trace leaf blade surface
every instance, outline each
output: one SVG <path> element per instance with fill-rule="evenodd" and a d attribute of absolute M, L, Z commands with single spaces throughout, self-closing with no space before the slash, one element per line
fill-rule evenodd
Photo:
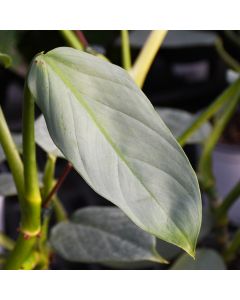
<path fill-rule="evenodd" d="M 64 155 L 92 188 L 98 193 L 118 206 L 142 229 L 164 240 L 177 245 L 193 255 L 201 223 L 201 200 L 196 176 L 186 156 L 147 98 L 123 69 L 93 56 L 70 48 L 57 48 L 45 54 L 41 54 L 34 59 L 28 79 L 29 87 L 45 118 L 49 132 L 54 142 Z"/>

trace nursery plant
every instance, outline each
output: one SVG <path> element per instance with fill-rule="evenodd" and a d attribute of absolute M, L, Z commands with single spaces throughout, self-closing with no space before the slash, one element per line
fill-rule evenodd
<path fill-rule="evenodd" d="M 0 107 L 0 162 L 7 161 L 10 173 L 0 175 L 0 194 L 6 195 L 18 194 L 21 216 L 18 238 L 15 242 L 1 232 L 0 243 L 5 249 L 2 258 L 2 266 L 6 269 L 46 269 L 50 268 L 52 253 L 57 253 L 66 259 L 75 262 L 99 263 L 118 268 L 130 266 L 148 262 L 153 263 L 168 264 L 172 259 L 170 252 L 165 255 L 167 243 L 177 246 L 187 252 L 171 265 L 171 269 L 188 268 L 207 268 L 210 259 L 213 268 L 225 269 L 226 263 L 234 259 L 237 254 L 240 241 L 238 230 L 230 240 L 228 233 L 227 211 L 240 194 L 239 183 L 226 198 L 220 201 L 215 185 L 215 181 L 212 170 L 212 151 L 237 107 L 240 94 L 240 84 L 238 79 L 232 84 L 200 114 L 194 115 L 177 110 L 155 109 L 141 89 L 152 63 L 162 44 L 167 33 L 166 31 L 152 31 L 134 63 L 132 63 L 128 31 L 122 30 L 121 34 L 122 48 L 122 67 L 113 64 L 104 56 L 89 46 L 82 32 L 60 31 L 69 47 L 59 47 L 47 52 L 38 53 L 32 60 L 25 80 L 22 123 L 22 144 L 10 131 L 5 117 Z M 92 206 L 77 210 L 69 219 L 57 194 L 59 188 L 64 188 L 64 180 L 73 167 L 92 189 L 114 205 L 106 207 Z M 182 147 L 187 143 L 202 143 L 202 151 L 197 171 L 198 179 Z M 200 248 L 196 250 L 198 238 L 200 242 L 209 233 L 213 234 L 216 244 L 215 250 Z M 36 154 L 36 144 L 46 151 L 47 158 L 43 175 L 39 172 Z M 66 166 L 61 176 L 55 180 L 55 167 L 59 159 L 66 159 Z M 0 53 L 0 60 L 7 67 L 11 66 L 12 58 L 6 53 Z M 199 185 L 208 198 L 208 205 L 202 209 L 202 203 Z M 42 115 L 35 121 L 35 105 L 41 110 Z M 222 58 L 228 63 L 230 56 L 221 50 Z M 49 224 L 54 214 L 56 223 L 53 227 Z"/>

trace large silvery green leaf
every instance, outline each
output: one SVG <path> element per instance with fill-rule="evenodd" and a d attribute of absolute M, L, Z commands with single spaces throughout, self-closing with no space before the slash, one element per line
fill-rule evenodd
<path fill-rule="evenodd" d="M 73 216 L 70 222 L 66 222 L 58 223 L 52 230 L 50 240 L 52 247 L 63 257 L 68 260 L 77 262 L 106 263 L 118 263 L 120 268 L 122 262 L 124 267 L 129 263 L 148 261 L 162 263 L 167 263 L 156 251 L 155 248 L 156 238 L 138 228 L 119 208 L 113 207 L 100 207 L 94 206 L 78 210 Z"/>
<path fill-rule="evenodd" d="M 95 191 L 121 208 L 139 227 L 163 240 L 174 244 L 186 250 L 189 254 L 194 255 L 195 248 L 201 224 L 201 200 L 197 178 L 186 156 L 147 98 L 134 82 L 127 72 L 121 68 L 94 56 L 71 48 L 64 47 L 55 49 L 45 54 L 41 53 L 34 58 L 28 77 L 28 85 L 35 100 L 44 115 L 49 132 L 54 142 L 66 158 L 72 163 L 74 167 Z"/>

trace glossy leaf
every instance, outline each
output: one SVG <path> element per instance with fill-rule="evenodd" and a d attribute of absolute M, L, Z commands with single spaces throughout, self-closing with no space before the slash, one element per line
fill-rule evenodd
<path fill-rule="evenodd" d="M 78 210 L 73 216 L 71 222 L 67 223 L 65 222 L 57 224 L 52 230 L 50 240 L 52 246 L 61 256 L 68 260 L 78 262 L 101 263 L 130 263 L 142 261 L 166 262 L 163 258 L 159 256 L 155 250 L 155 238 L 137 227 L 121 210 L 115 207 L 88 207 Z"/>
<path fill-rule="evenodd" d="M 215 250 L 209 249 L 199 249 L 196 251 L 196 255 L 195 260 L 185 254 L 179 257 L 177 261 L 175 262 L 171 268 L 173 270 L 225 270 L 226 266 L 222 258 Z"/>
<path fill-rule="evenodd" d="M 44 151 L 57 157 L 63 157 L 63 155 L 53 142 L 49 134 L 44 117 L 41 115 L 35 122 L 35 140 L 36 142 Z"/>
<path fill-rule="evenodd" d="M 156 108 L 159 113 L 162 119 L 176 138 L 178 137 L 193 123 L 197 116 L 197 114 L 192 114 L 188 112 L 181 110 L 177 109 L 165 108 Z M 204 141 L 204 139 L 206 139 L 210 133 L 212 128 L 209 122 L 205 122 L 203 126 L 198 129 L 188 140 L 187 143 L 191 144 L 196 143 L 200 143 Z"/>
<path fill-rule="evenodd" d="M 10 66 L 12 62 L 12 60 L 10 56 L 6 54 L 0 52 L 0 64 L 1 64 L 6 68 L 10 67 Z"/>
<path fill-rule="evenodd" d="M 55 49 L 45 54 L 41 54 L 34 58 L 28 77 L 28 85 L 45 118 L 49 132 L 54 142 L 64 155 L 92 188 L 98 193 L 118 206 L 140 227 L 151 234 L 185 249 L 189 254 L 194 255 L 195 247 L 201 224 L 201 200 L 197 178 L 186 156 L 147 98 L 123 69 L 89 54 L 69 48 L 64 47 Z"/>

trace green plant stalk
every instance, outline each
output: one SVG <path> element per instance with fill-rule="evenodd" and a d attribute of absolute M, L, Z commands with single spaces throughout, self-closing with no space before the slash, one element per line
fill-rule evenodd
<path fill-rule="evenodd" d="M 68 219 L 68 217 L 65 209 L 64 208 L 64 207 L 59 198 L 55 195 L 53 198 L 53 207 L 57 222 L 67 221 Z"/>
<path fill-rule="evenodd" d="M 14 248 L 12 252 L 10 253 L 8 257 L 5 265 L 4 268 L 8 270 L 16 270 L 21 269 L 23 263 L 27 258 L 30 254 L 34 246 L 36 241 L 36 237 L 29 237 L 27 240 L 26 238 L 22 232 L 20 232 Z"/>
<path fill-rule="evenodd" d="M 50 220 L 51 216 L 51 206 L 49 211 L 48 207 L 46 212 L 43 216 L 43 220 L 41 234 L 40 238 L 38 242 L 38 248 L 41 254 L 41 258 L 38 266 L 42 269 L 46 269 L 48 267 L 50 250 L 46 244 L 47 240 L 49 225 Z M 44 187 L 42 192 L 44 201 L 46 200 L 49 194 L 52 190 L 56 182 L 54 178 L 55 169 L 56 161 L 56 157 L 48 154 L 48 159 L 45 168 L 43 180 Z M 52 199 L 52 204 L 55 211 L 56 217 L 58 222 L 61 221 L 65 221 L 67 217 L 66 218 L 66 213 L 59 199 L 54 195 Z"/>
<path fill-rule="evenodd" d="M 216 46 L 217 51 L 220 56 L 225 62 L 226 64 L 234 70 L 238 72 L 240 72 L 240 65 L 238 61 L 236 60 L 224 49 L 222 40 L 221 39 L 217 39 L 215 44 Z"/>
<path fill-rule="evenodd" d="M 216 208 L 215 212 L 215 216 L 216 220 L 226 219 L 227 213 L 230 207 L 233 205 L 240 195 L 240 182 L 237 182 L 237 183 L 229 193 L 223 200 L 219 207 Z"/>
<path fill-rule="evenodd" d="M 0 105 L 0 144 L 1 144 L 7 160 L 10 169 L 13 176 L 17 191 L 20 202 L 23 202 L 24 198 L 24 177 L 23 164 L 18 151 L 16 145 L 13 140 L 6 121 L 2 110 Z"/>
<path fill-rule="evenodd" d="M 46 163 L 45 168 L 43 179 L 43 184 L 44 188 L 43 189 L 43 199 L 45 200 L 52 188 L 54 183 L 54 177 L 56 161 L 56 157 L 50 154 L 48 154 L 48 158 Z"/>
<path fill-rule="evenodd" d="M 166 30 L 154 30 L 156 31 L 152 31 L 150 35 L 144 45 L 131 70 L 129 72 L 132 77 L 136 83 L 141 89 L 143 85 L 149 70 L 156 55 L 163 42 L 167 32 Z"/>
<path fill-rule="evenodd" d="M 64 39 L 67 41 L 68 45 L 76 49 L 84 51 L 84 47 L 81 43 L 77 37 L 74 33 L 73 31 L 69 30 L 60 30 L 61 33 Z"/>
<path fill-rule="evenodd" d="M 43 199 L 46 200 L 49 194 L 57 181 L 54 178 L 56 159 L 56 157 L 49 154 L 48 155 L 48 159 L 46 164 L 45 169 L 43 180 L 44 187 L 43 192 Z M 67 215 L 65 210 L 59 198 L 55 195 L 53 195 L 52 200 L 53 208 L 58 222 L 67 220 Z M 42 236 L 44 236 L 44 231 L 46 236 L 47 234 L 48 221 L 46 220 L 43 224 Z"/>
<path fill-rule="evenodd" d="M 21 266 L 21 270 L 32 270 L 36 267 L 39 262 L 40 258 L 40 253 L 36 251 L 32 251 L 32 252 L 26 259 L 22 264 Z"/>
<path fill-rule="evenodd" d="M 37 166 L 36 159 L 36 151 L 34 133 L 34 101 L 26 84 L 25 86 L 24 91 L 23 118 L 23 152 L 24 170 L 25 192 L 25 196 L 24 203 L 22 207 L 21 227 L 21 231 L 26 235 L 32 236 L 36 236 L 40 232 L 41 224 L 40 217 L 41 219 L 41 196 L 39 187 Z"/>
<path fill-rule="evenodd" d="M 43 221 L 41 235 L 38 245 L 40 253 L 41 253 L 41 258 L 39 263 L 39 267 L 45 269 L 46 269 L 49 263 L 49 255 L 50 251 L 47 245 L 46 245 L 48 233 L 49 224 L 51 216 L 51 208 L 50 206 L 50 211 L 47 207 L 48 210 L 43 217 Z M 46 200 L 49 194 L 53 188 L 56 182 L 54 178 L 55 169 L 56 161 L 56 157 L 49 154 L 48 155 L 48 159 L 45 168 L 43 180 L 44 185 L 43 192 L 43 199 Z M 56 195 L 54 195 L 52 200 L 52 204 L 55 211 L 55 213 L 57 217 L 57 221 L 61 221 L 66 220 L 66 213 L 62 205 Z"/>
<path fill-rule="evenodd" d="M 202 154 L 199 161 L 198 171 L 199 175 L 199 181 L 203 189 L 207 193 L 209 200 L 210 205 L 214 215 L 220 204 L 216 189 L 215 179 L 212 168 L 212 153 L 227 124 L 235 111 L 239 100 L 240 90 L 239 81 L 237 85 L 233 85 L 232 93 L 229 96 L 229 101 L 223 105 L 223 109 L 221 115 L 215 124 L 212 131 L 204 143 Z M 216 240 L 218 244 L 221 248 L 225 248 L 228 242 L 229 238 L 227 223 L 228 223 L 227 217 L 226 215 L 220 219 L 215 219 L 215 226 Z"/>
<path fill-rule="evenodd" d="M 181 146 L 184 146 L 187 141 L 193 134 L 196 130 L 197 130 L 209 119 L 225 104 L 234 93 L 236 89 L 240 83 L 240 79 L 239 79 L 235 82 L 222 93 L 206 110 L 202 112 L 189 128 L 185 130 L 185 131 L 182 135 L 178 137 L 178 141 Z"/>
<path fill-rule="evenodd" d="M 224 130 L 235 110 L 239 100 L 240 86 L 235 86 L 234 92 L 230 101 L 226 104 L 225 109 L 222 115 L 216 123 L 212 131 L 206 140 L 204 144 L 203 151 L 199 163 L 199 177 L 203 188 L 207 191 L 211 191 L 215 186 L 215 181 L 214 176 L 212 170 L 212 152 Z"/>
<path fill-rule="evenodd" d="M 13 250 L 15 243 L 12 239 L 5 235 L 4 233 L 0 232 L 0 246 L 8 250 Z"/>
<path fill-rule="evenodd" d="M 224 256 L 225 261 L 229 263 L 230 262 L 235 259 L 236 254 L 238 251 L 240 247 L 240 228 L 235 234 L 232 240 L 229 244 L 228 246 L 223 253 L 223 258 Z"/>
<path fill-rule="evenodd" d="M 41 228 L 41 197 L 39 188 L 36 158 L 36 154 L 34 134 L 34 101 L 26 84 L 25 83 L 24 92 L 23 115 L 23 152 L 25 192 L 23 201 L 21 203 L 21 216 L 20 233 L 14 248 L 8 257 L 5 267 L 5 269 L 20 269 L 23 263 L 30 254 L 36 241 L 36 237 L 39 233 Z"/>
<path fill-rule="evenodd" d="M 122 64 L 125 70 L 130 70 L 131 68 L 131 52 L 130 48 L 129 35 L 128 30 L 121 30 L 121 40 L 122 60 Z"/>
<path fill-rule="evenodd" d="M 48 154 L 48 158 L 45 167 L 43 179 L 43 186 L 42 197 L 44 201 L 47 197 L 53 186 L 55 182 L 54 178 L 55 172 L 56 161 L 56 157 L 50 154 Z M 51 211 L 46 212 L 48 213 L 44 213 L 43 218 L 42 224 L 41 235 L 38 241 L 38 248 L 41 254 L 41 256 L 45 263 L 48 265 L 49 257 L 48 259 L 49 253 L 48 248 L 46 244 L 48 232 L 49 224 L 51 216 Z"/>

